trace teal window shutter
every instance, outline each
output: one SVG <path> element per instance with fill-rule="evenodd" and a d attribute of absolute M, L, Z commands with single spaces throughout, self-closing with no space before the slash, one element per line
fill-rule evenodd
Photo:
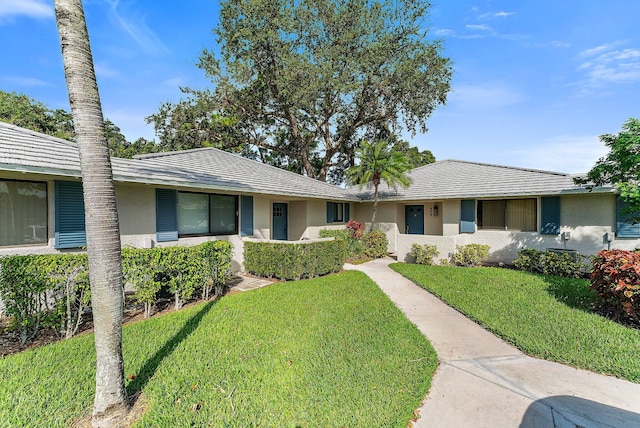
<path fill-rule="evenodd" d="M 541 197 L 541 227 L 540 232 L 541 234 L 556 235 L 560 233 L 560 196 L 553 196 L 549 197 Z"/>
<path fill-rule="evenodd" d="M 335 218 L 334 217 L 334 203 L 332 202 L 327 202 L 326 209 L 326 222 L 329 223 L 333 223 Z"/>
<path fill-rule="evenodd" d="M 640 223 L 633 224 L 633 214 L 627 212 L 629 206 L 626 202 L 619 198 L 616 198 L 616 236 L 623 238 L 636 238 L 640 237 Z"/>
<path fill-rule="evenodd" d="M 253 196 L 241 196 L 241 236 L 252 236 L 254 233 L 253 202 Z"/>
<path fill-rule="evenodd" d="M 55 181 L 55 248 L 76 248 L 86 246 L 85 218 L 83 192 L 81 182 L 60 181 Z"/>
<path fill-rule="evenodd" d="M 177 213 L 177 191 L 172 189 L 156 189 L 156 238 L 157 242 L 175 241 L 178 240 Z"/>
<path fill-rule="evenodd" d="M 461 200 L 460 225 L 460 233 L 473 233 L 476 231 L 475 210 L 475 200 Z"/>
<path fill-rule="evenodd" d="M 347 222 L 350 220 L 350 203 L 346 202 L 344 205 L 344 221 Z"/>

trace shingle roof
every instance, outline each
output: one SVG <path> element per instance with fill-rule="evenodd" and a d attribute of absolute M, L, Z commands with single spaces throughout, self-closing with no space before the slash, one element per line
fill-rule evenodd
<path fill-rule="evenodd" d="M 213 148 L 205 148 L 184 151 L 143 156 L 136 159 L 112 158 L 114 180 L 162 185 L 191 187 L 195 188 L 313 198 L 345 200 L 349 194 L 341 188 Z M 0 121 L 0 169 L 80 177 L 80 166 L 77 145 L 71 142 L 8 124 Z"/>
<path fill-rule="evenodd" d="M 454 160 L 445 160 L 423 166 L 410 171 L 409 175 L 413 182 L 407 190 L 400 187 L 395 191 L 381 186 L 381 199 L 396 200 L 444 199 L 491 197 L 505 197 L 535 195 L 551 195 L 565 193 L 578 193 L 589 192 L 587 188 L 574 185 L 572 175 L 563 173 Z M 364 198 L 371 197 L 372 191 L 360 195 Z M 597 191 L 610 191 L 610 188 L 598 188 Z M 352 195 L 358 189 L 351 189 Z"/>
<path fill-rule="evenodd" d="M 203 189 L 337 200 L 366 200 L 372 197 L 372 193 L 355 188 L 345 189 L 213 148 L 203 148 L 177 152 L 143 155 L 133 159 L 112 158 L 114 179 L 120 181 Z M 584 188 L 575 186 L 570 175 L 560 173 L 453 160 L 445 160 L 411 170 L 412 186 L 408 189 L 399 188 L 397 192 L 381 187 L 381 198 L 392 200 L 407 200 L 520 196 L 583 192 L 589 191 Z M 77 145 L 71 142 L 8 124 L 0 122 L 0 170 L 8 170 L 76 177 L 80 177 L 80 168 Z M 601 188 L 602 192 L 611 188 Z"/>

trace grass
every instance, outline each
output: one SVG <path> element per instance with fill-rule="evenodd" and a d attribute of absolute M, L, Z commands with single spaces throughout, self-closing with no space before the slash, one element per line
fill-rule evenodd
<path fill-rule="evenodd" d="M 473 320 L 530 355 L 640 383 L 640 331 L 623 326 L 589 311 L 594 299 L 586 280 L 555 277 L 497 268 L 462 268 L 393 264 L 392 268 L 432 293 Z"/>
<path fill-rule="evenodd" d="M 123 345 L 126 375 L 133 374 L 134 380 L 126 380 L 129 395 L 142 391 L 149 409 L 136 425 L 141 427 L 162 426 L 301 426 L 390 426 L 405 427 L 428 390 L 438 361 L 433 348 L 421 334 L 363 273 L 345 272 L 318 279 L 274 284 L 263 289 L 235 295 L 125 327 Z M 91 410 L 95 361 L 92 335 L 80 337 L 0 359 L 0 426 L 65 426 Z"/>

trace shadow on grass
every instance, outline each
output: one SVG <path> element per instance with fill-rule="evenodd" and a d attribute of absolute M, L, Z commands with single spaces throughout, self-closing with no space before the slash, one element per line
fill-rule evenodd
<path fill-rule="evenodd" d="M 208 313 L 215 303 L 213 300 L 206 304 L 192 317 L 186 322 L 183 328 L 172 337 L 152 356 L 147 360 L 141 368 L 136 378 L 129 383 L 126 388 L 127 395 L 134 398 L 144 387 L 155 373 L 160 363 L 174 351 L 180 343 L 186 339 L 192 332 L 196 330 L 204 316 Z"/>
<path fill-rule="evenodd" d="M 542 275 L 543 280 L 548 284 L 547 292 L 557 300 L 569 307 L 590 313 L 594 313 L 593 308 L 595 301 L 595 296 L 589 288 L 589 283 L 582 279 L 567 278 L 548 275 Z"/>

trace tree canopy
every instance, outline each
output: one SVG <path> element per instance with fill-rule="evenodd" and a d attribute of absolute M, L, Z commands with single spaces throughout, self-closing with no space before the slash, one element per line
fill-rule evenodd
<path fill-rule="evenodd" d="M 41 102 L 31 98 L 26 95 L 13 92 L 0 91 L 0 121 L 56 137 L 72 141 L 76 140 L 72 114 L 64 109 L 52 109 Z M 154 141 L 150 141 L 141 137 L 131 144 L 122 133 L 120 128 L 109 119 L 105 119 L 104 122 L 110 155 L 116 157 L 131 158 L 137 154 L 157 152 L 161 149 Z"/>
<path fill-rule="evenodd" d="M 353 164 L 356 149 L 367 131 L 384 126 L 399 134 L 400 130 L 427 132 L 426 121 L 438 106 L 445 104 L 452 72 L 450 60 L 441 55 L 441 43 L 428 37 L 426 21 L 429 3 L 418 0 L 398 2 L 387 0 L 322 0 L 293 2 L 282 0 L 227 0 L 222 2 L 220 24 L 214 31 L 218 38 L 219 51 L 206 49 L 201 54 L 198 65 L 212 81 L 213 87 L 205 90 L 183 89 L 188 96 L 177 104 L 165 103 L 147 121 L 154 123 L 161 146 L 172 149 L 206 146 L 214 146 L 247 154 L 252 152 L 262 160 L 322 180 L 341 181 L 347 168 Z"/>
<path fill-rule="evenodd" d="M 42 103 L 31 98 L 24 94 L 20 94 L 13 92 L 0 91 L 0 121 L 13 124 L 18 126 L 64 139 L 74 139 L 73 121 L 71 113 L 61 109 L 57 109 L 53 110 Z"/>
<path fill-rule="evenodd" d="M 600 136 L 600 140 L 609 148 L 608 154 L 598 160 L 591 170 L 583 177 L 573 179 L 578 184 L 592 183 L 599 186 L 608 185 L 615 185 L 620 193 L 620 197 L 628 204 L 629 210 L 636 222 L 640 220 L 640 119 L 631 118 L 622 125 L 622 130 L 617 134 L 605 134 Z"/>

